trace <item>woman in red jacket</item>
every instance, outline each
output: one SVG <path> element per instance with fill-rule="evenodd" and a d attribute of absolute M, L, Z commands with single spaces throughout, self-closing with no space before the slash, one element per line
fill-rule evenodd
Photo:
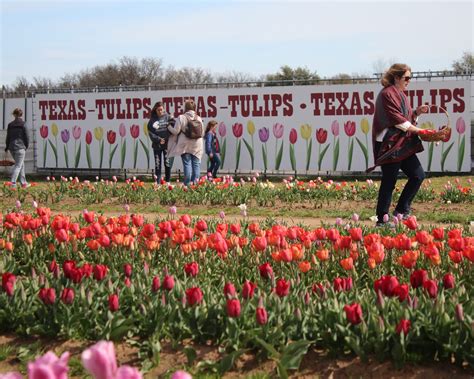
<path fill-rule="evenodd" d="M 407 98 L 405 91 L 411 79 L 411 68 L 405 64 L 393 64 L 383 76 L 381 82 L 384 87 L 377 97 L 373 122 L 372 138 L 374 149 L 374 156 L 376 164 L 381 166 L 382 178 L 379 192 L 376 212 L 378 220 L 376 226 L 393 225 L 387 221 L 393 191 L 395 187 L 400 169 L 404 172 L 408 179 L 393 213 L 394 216 L 407 218 L 410 213 L 411 204 L 425 177 L 424 171 L 415 153 L 423 151 L 423 147 L 418 135 L 423 131 L 415 126 L 417 117 L 422 113 L 427 113 L 429 108 L 427 105 L 418 106 L 414 113 Z"/>

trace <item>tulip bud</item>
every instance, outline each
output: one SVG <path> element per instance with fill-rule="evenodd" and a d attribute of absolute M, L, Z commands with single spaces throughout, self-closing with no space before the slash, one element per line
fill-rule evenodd
<path fill-rule="evenodd" d="M 305 305 L 309 305 L 310 301 L 310 294 L 307 292 L 305 292 L 304 299 Z"/>
<path fill-rule="evenodd" d="M 301 321 L 302 319 L 302 315 L 301 311 L 299 307 L 297 307 L 294 313 L 295 316 L 298 321 Z"/>
<path fill-rule="evenodd" d="M 463 308 L 462 304 L 457 304 L 455 308 L 455 311 L 456 319 L 460 322 L 464 321 L 464 317 Z"/>
<path fill-rule="evenodd" d="M 378 307 L 379 305 L 382 309 L 384 306 L 384 298 L 382 293 L 381 290 L 378 290 L 377 293 L 377 301 Z"/>

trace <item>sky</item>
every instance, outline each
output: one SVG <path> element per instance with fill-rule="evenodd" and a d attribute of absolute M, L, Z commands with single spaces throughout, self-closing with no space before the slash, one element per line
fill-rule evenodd
<path fill-rule="evenodd" d="M 35 76 L 56 80 L 68 73 L 76 73 L 88 68 L 117 61 L 124 56 L 161 58 L 165 66 L 184 67 L 199 67 L 214 73 L 242 72 L 254 76 L 278 72 L 281 66 L 306 67 L 324 77 L 330 77 L 339 73 L 371 75 L 393 62 L 407 63 L 415 71 L 432 71 L 450 69 L 454 60 L 461 59 L 463 52 L 473 52 L 473 37 L 474 1 L 362 1 L 256 1 L 114 0 L 60 0 L 50 1 L 1 0 L 1 40 L 0 85 L 11 85 L 20 75 L 31 81 Z"/>

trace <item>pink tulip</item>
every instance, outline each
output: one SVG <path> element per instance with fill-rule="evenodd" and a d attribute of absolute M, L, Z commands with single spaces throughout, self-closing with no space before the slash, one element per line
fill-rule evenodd
<path fill-rule="evenodd" d="M 280 139 L 283 135 L 284 131 L 284 127 L 282 124 L 278 123 L 277 123 L 273 125 L 273 133 L 276 139 Z"/>
<path fill-rule="evenodd" d="M 218 127 L 218 130 L 219 134 L 221 137 L 225 137 L 226 135 L 226 127 L 225 123 L 221 122 L 220 123 Z"/>
<path fill-rule="evenodd" d="M 171 379 L 192 379 L 192 377 L 188 372 L 179 370 L 172 374 Z"/>
<path fill-rule="evenodd" d="M 124 365 L 119 367 L 114 378 L 115 379 L 142 379 L 143 377 L 141 373 L 135 368 L 127 365 Z"/>
<path fill-rule="evenodd" d="M 338 136 L 339 134 L 339 124 L 337 120 L 336 120 L 332 122 L 331 127 L 332 134 L 335 136 Z"/>
<path fill-rule="evenodd" d="M 121 138 L 125 137 L 126 133 L 126 127 L 124 123 L 121 123 L 119 126 L 119 134 Z"/>
<path fill-rule="evenodd" d="M 113 342 L 104 341 L 100 341 L 88 349 L 83 352 L 81 356 L 83 365 L 90 374 L 96 379 L 114 379 L 117 369 L 117 365 L 114 346 Z"/>
<path fill-rule="evenodd" d="M 80 127 L 76 125 L 73 127 L 73 131 L 72 133 L 75 140 L 76 140 L 80 139 L 81 135 L 81 131 L 82 131 L 81 127 Z"/>
<path fill-rule="evenodd" d="M 4 374 L 0 374 L 0 379 L 23 379 L 22 375 L 20 373 L 16 372 L 11 372 Z"/>
<path fill-rule="evenodd" d="M 28 363 L 28 379 L 67 379 L 68 365 L 69 356 L 70 356 L 69 352 L 63 353 L 59 359 L 54 353 L 50 351 L 45 354 L 45 355 L 38 358 L 33 362 Z"/>
<path fill-rule="evenodd" d="M 459 134 L 463 134 L 464 133 L 466 129 L 466 125 L 464 119 L 461 117 L 459 117 L 456 122 L 456 129 Z"/>

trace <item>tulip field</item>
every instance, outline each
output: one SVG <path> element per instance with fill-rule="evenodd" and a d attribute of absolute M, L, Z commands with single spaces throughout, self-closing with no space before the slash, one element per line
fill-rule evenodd
<path fill-rule="evenodd" d="M 241 181 L 226 177 L 212 181 L 204 178 L 195 186 L 184 188 L 177 183 L 160 185 L 136 179 L 81 181 L 76 178 L 49 179 L 28 189 L 12 189 L 7 182 L 1 189 L 0 270 L 0 378 L 46 378 L 89 377 L 98 378 L 185 377 L 251 377 L 255 378 L 324 375 L 311 359 L 332 360 L 357 359 L 360 365 L 389 362 L 393 375 L 405 375 L 409 367 L 441 367 L 446 376 L 473 377 L 474 357 L 474 237 L 469 222 L 474 220 L 474 194 L 470 178 L 442 178 L 424 185 L 414 202 L 414 209 L 454 209 L 461 217 L 459 223 L 437 222 L 434 216 L 394 218 L 395 228 L 376 228 L 368 216 L 373 213 L 378 190 L 377 181 L 344 182 L 288 179 L 271 183 L 255 175 Z M 312 223 L 295 223 L 285 214 L 270 212 L 305 205 L 315 213 Z M 316 216 L 337 203 L 352 211 L 337 218 Z M 58 340 L 77 346 L 74 350 L 56 349 Z M 134 353 L 126 359 L 118 353 L 124 346 Z M 236 210 L 232 218 L 222 208 Z M 212 350 L 214 354 L 203 357 L 202 350 Z M 153 218 L 151 207 L 160 208 Z M 356 376 L 371 375 L 363 370 Z"/>

